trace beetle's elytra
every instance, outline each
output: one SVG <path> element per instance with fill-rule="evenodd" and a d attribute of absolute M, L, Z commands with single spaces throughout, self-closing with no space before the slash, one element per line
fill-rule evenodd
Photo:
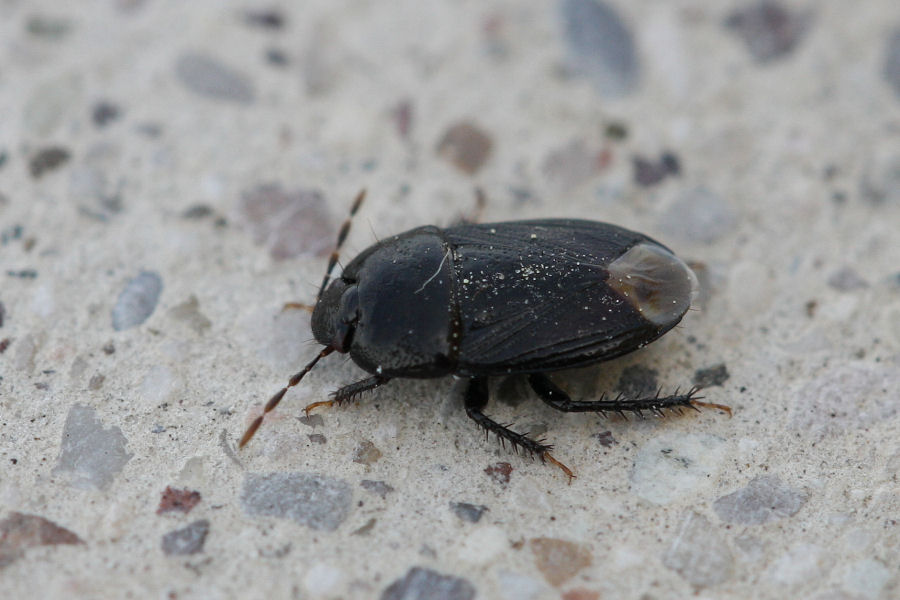
<path fill-rule="evenodd" d="M 552 446 L 518 433 L 483 414 L 488 401 L 487 377 L 518 373 L 527 374 L 530 385 L 544 402 L 565 412 L 648 411 L 658 414 L 664 409 L 699 405 L 721 407 L 698 402 L 696 390 L 664 397 L 572 400 L 546 376 L 548 372 L 606 361 L 641 348 L 676 326 L 689 308 L 698 282 L 689 267 L 662 244 L 644 235 L 611 224 L 573 219 L 547 219 L 486 224 L 464 224 L 444 229 L 426 225 L 380 241 L 356 256 L 331 283 L 326 273 L 312 316 L 312 332 L 324 349 L 268 402 L 263 415 L 276 407 L 289 387 L 296 385 L 319 359 L 333 352 L 348 353 L 354 362 L 372 376 L 337 389 L 331 400 L 310 404 L 307 409 L 343 402 L 396 378 L 431 378 L 454 375 L 470 379 L 465 394 L 466 414 L 482 427 L 504 440 L 560 467 L 571 479 L 572 471 L 549 454 Z M 263 421 L 260 415 L 247 430 L 239 445 L 245 445 Z M 349 219 L 339 234 L 338 249 L 347 235 Z M 350 215 L 356 212 L 364 196 L 360 193 Z M 329 273 L 337 260 L 337 248 L 329 264 Z"/>

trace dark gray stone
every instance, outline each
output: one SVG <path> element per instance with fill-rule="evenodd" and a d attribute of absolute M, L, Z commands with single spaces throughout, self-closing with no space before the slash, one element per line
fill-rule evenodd
<path fill-rule="evenodd" d="M 352 492 L 349 484 L 343 480 L 307 473 L 272 473 L 270 474 L 249 474 L 244 481 L 241 499 L 244 512 L 249 515 L 288 518 L 316 530 L 333 531 L 349 516 L 352 499 Z"/>
<path fill-rule="evenodd" d="M 605 3 L 593 0 L 563 0 L 561 9 L 570 62 L 575 69 L 587 77 L 601 95 L 612 98 L 624 96 L 636 89 L 639 77 L 639 65 L 632 34 L 614 10 Z"/>
<path fill-rule="evenodd" d="M 715 501 L 713 507 L 718 516 L 725 522 L 747 525 L 757 525 L 795 515 L 808 499 L 806 493 L 789 487 L 774 475 L 766 475 L 753 478 L 747 486 L 731 494 L 722 497 Z"/>
<path fill-rule="evenodd" d="M 476 505 L 468 503 L 463 503 L 451 502 L 450 505 L 451 510 L 461 519 L 473 523 L 477 523 L 488 509 L 487 506 L 481 505 Z"/>
<path fill-rule="evenodd" d="M 725 22 L 726 27 L 735 32 L 744 42 L 753 59 L 759 63 L 768 63 L 786 56 L 791 53 L 806 33 L 811 22 L 810 15 L 794 12 L 771 0 L 765 0 L 736 10 L 729 15 Z"/>
<path fill-rule="evenodd" d="M 155 309 L 163 288 L 162 278 L 155 272 L 143 270 L 140 274 L 128 282 L 120 294 L 112 311 L 112 324 L 114 329 L 118 331 L 125 330 L 139 325 L 146 321 Z"/>
<path fill-rule="evenodd" d="M 251 104 L 255 99 L 255 93 L 251 80 L 243 74 L 218 60 L 207 55 L 196 53 L 188 53 L 178 58 L 175 67 L 176 76 L 187 89 L 194 93 L 209 98 L 242 104 Z"/>
<path fill-rule="evenodd" d="M 70 474 L 72 485 L 76 487 L 103 489 L 109 485 L 133 455 L 127 451 L 127 440 L 118 427 L 104 428 L 103 423 L 97 418 L 94 408 L 77 404 L 70 407 L 63 430 L 60 454 L 53 472 Z"/>
<path fill-rule="evenodd" d="M 886 81 L 893 89 L 899 100 L 900 98 L 900 28 L 890 34 L 887 43 L 886 53 L 883 70 L 883 76 Z"/>
<path fill-rule="evenodd" d="M 209 531 L 210 523 L 206 520 L 198 520 L 183 528 L 169 532 L 163 536 L 161 544 L 163 552 L 167 555 L 174 556 L 189 555 L 198 553 L 203 551 L 205 541 Z"/>
<path fill-rule="evenodd" d="M 435 571 L 420 567 L 412 567 L 404 577 L 393 582 L 381 595 L 381 600 L 472 600 L 475 596 L 476 592 L 475 588 L 468 580 L 451 576 L 443 575 Z"/>

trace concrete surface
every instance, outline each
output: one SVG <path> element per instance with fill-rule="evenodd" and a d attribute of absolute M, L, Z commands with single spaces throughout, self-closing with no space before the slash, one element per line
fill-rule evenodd
<path fill-rule="evenodd" d="M 303 3 L 1 0 L 0 16 L 0 598 L 428 598 L 447 599 L 750 598 L 876 599 L 900 596 L 900 403 L 900 6 L 893 0 L 746 2 L 533 2 L 308 0 Z M 691 263 L 703 284 L 699 300 L 680 327 L 640 352 L 605 365 L 554 376 L 576 398 L 705 384 L 707 400 L 732 406 L 733 419 L 713 411 L 639 420 L 555 413 L 516 379 L 495 381 L 489 414 L 547 438 L 578 477 L 570 486 L 560 471 L 503 449 L 466 419 L 454 380 L 396 381 L 350 405 L 299 419 L 302 407 L 364 373 L 342 357 L 330 356 L 271 414 L 246 450 L 235 443 L 270 395 L 317 352 L 304 310 L 281 310 L 284 302 L 313 302 L 336 232 L 359 188 L 370 192 L 342 252 L 344 262 L 377 239 L 425 223 L 446 225 L 475 212 L 475 186 L 487 195 L 482 221 L 567 215 L 613 222 L 654 235 Z"/>

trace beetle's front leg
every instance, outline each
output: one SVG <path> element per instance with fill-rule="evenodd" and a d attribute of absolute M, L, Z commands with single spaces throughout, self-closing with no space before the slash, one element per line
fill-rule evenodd
<path fill-rule="evenodd" d="M 376 375 L 354 383 L 343 386 L 331 394 L 332 398 L 330 400 L 315 402 L 305 407 L 304 412 L 308 416 L 311 410 L 324 406 L 331 406 L 335 404 L 339 405 L 345 402 L 353 399 L 362 393 L 376 388 L 390 381 L 390 378 L 382 375 Z"/>
<path fill-rule="evenodd" d="M 489 398 L 489 391 L 486 377 L 476 377 L 470 379 L 465 394 L 465 407 L 467 415 L 485 430 L 496 434 L 502 444 L 505 440 L 510 441 L 516 451 L 520 446 L 533 455 L 537 454 L 543 461 L 548 461 L 559 467 L 571 481 L 576 476 L 569 468 L 554 458 L 550 453 L 553 447 L 531 439 L 525 434 L 518 433 L 486 416 L 482 411 L 487 405 Z"/>
<path fill-rule="evenodd" d="M 701 398 L 696 395 L 700 388 L 693 388 L 684 394 L 675 394 L 668 396 L 653 396 L 645 398 L 631 399 L 618 397 L 610 400 L 603 398 L 593 401 L 574 401 L 545 375 L 541 373 L 529 374 L 529 382 L 532 388 L 545 403 L 558 410 L 565 412 L 615 412 L 624 416 L 625 411 L 632 412 L 640 416 L 645 410 L 660 417 L 665 409 L 672 409 L 705 407 L 719 409 L 731 414 L 731 408 L 724 405 L 700 402 Z"/>

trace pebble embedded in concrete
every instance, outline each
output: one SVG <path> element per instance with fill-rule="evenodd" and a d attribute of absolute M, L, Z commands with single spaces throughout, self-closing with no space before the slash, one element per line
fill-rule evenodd
<path fill-rule="evenodd" d="M 314 530 L 335 531 L 349 515 L 352 499 L 352 493 L 349 483 L 340 479 L 307 473 L 290 472 L 265 474 L 250 473 L 245 477 L 241 497 L 243 511 L 250 516 L 267 516 L 291 519 Z"/>
<path fill-rule="evenodd" d="M 127 451 L 127 440 L 118 426 L 106 428 L 92 407 L 76 404 L 69 409 L 63 431 L 59 457 L 53 472 L 68 475 L 70 484 L 75 487 L 103 489 L 109 486 L 134 454 Z"/>

